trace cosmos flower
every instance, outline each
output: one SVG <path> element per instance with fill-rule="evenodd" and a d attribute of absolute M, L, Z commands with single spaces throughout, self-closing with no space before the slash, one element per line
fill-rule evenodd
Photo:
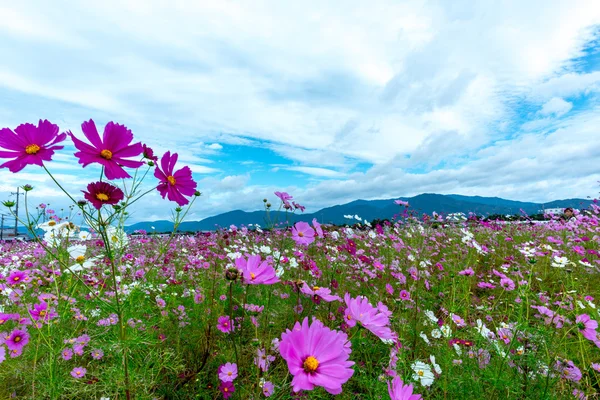
<path fill-rule="evenodd" d="M 225 400 L 231 397 L 235 391 L 235 388 L 232 382 L 229 381 L 225 382 L 222 381 L 219 386 L 219 390 L 220 390 Z"/>
<path fill-rule="evenodd" d="M 274 385 L 273 383 L 269 381 L 265 381 L 262 385 L 262 387 L 263 393 L 265 397 L 269 397 L 273 394 L 274 390 Z"/>
<path fill-rule="evenodd" d="M 74 378 L 79 379 L 85 376 L 86 372 L 87 372 L 86 368 L 78 367 L 74 367 L 70 374 L 74 377 Z"/>
<path fill-rule="evenodd" d="M 221 332 L 226 333 L 231 333 L 234 329 L 233 323 L 232 322 L 229 316 L 219 316 L 217 322 L 217 327 Z"/>
<path fill-rule="evenodd" d="M 314 242 L 315 230 L 306 222 L 301 221 L 296 223 L 292 229 L 292 237 L 294 241 L 295 241 L 297 245 L 308 245 Z"/>
<path fill-rule="evenodd" d="M 197 184 L 192 178 L 192 172 L 190 168 L 186 166 L 174 172 L 175 165 L 179 155 L 175 153 L 171 156 L 171 152 L 166 152 L 161 159 L 160 163 L 161 167 L 156 167 L 154 174 L 160 182 L 157 188 L 163 199 L 167 196 L 170 201 L 175 201 L 180 207 L 190 202 L 184 196 L 195 195 Z"/>
<path fill-rule="evenodd" d="M 0 151 L 0 158 L 9 158 L 12 159 L 0 165 L 0 168 L 7 168 L 14 173 L 18 172 L 28 165 L 34 165 L 43 166 L 43 161 L 51 161 L 54 151 L 64 148 L 55 144 L 65 141 L 66 133 L 58 134 L 59 130 L 58 126 L 51 123 L 47 120 L 39 120 L 37 127 L 29 123 L 22 124 L 17 127 L 14 132 L 8 128 L 0 129 L 0 147 L 6 151 Z"/>
<path fill-rule="evenodd" d="M 267 354 L 265 349 L 257 349 L 257 355 L 254 359 L 254 363 L 264 372 L 268 371 L 271 362 L 275 361 L 275 357 Z"/>
<path fill-rule="evenodd" d="M 411 366 L 414 372 L 412 378 L 419 381 L 423 386 L 429 386 L 433 384 L 435 377 L 431 369 L 430 365 L 420 361 L 415 361 Z"/>
<path fill-rule="evenodd" d="M 11 272 L 6 279 L 7 283 L 13 286 L 26 282 L 28 279 L 28 275 L 23 271 L 17 270 Z"/>
<path fill-rule="evenodd" d="M 41 320 L 45 322 L 58 316 L 54 309 L 48 307 L 48 305 L 45 301 L 34 305 L 32 310 L 30 310 L 30 314 L 33 320 L 37 321 Z"/>
<path fill-rule="evenodd" d="M 313 226 L 316 232 L 316 235 L 322 238 L 324 236 L 323 231 L 321 226 L 318 222 L 316 218 L 313 218 L 312 223 Z"/>
<path fill-rule="evenodd" d="M 9 350 L 14 350 L 19 351 L 23 349 L 25 345 L 29 342 L 30 335 L 26 330 L 14 329 L 8 336 L 5 340 L 5 344 Z"/>
<path fill-rule="evenodd" d="M 237 378 L 238 374 L 237 364 L 229 362 L 225 364 L 220 366 L 218 374 L 219 378 L 222 382 L 232 382 Z"/>
<path fill-rule="evenodd" d="M 142 162 L 129 159 L 131 157 L 139 156 L 143 151 L 142 143 L 131 144 L 133 137 L 133 133 L 125 126 L 110 121 L 105 127 L 102 139 L 100 137 L 94 122 L 91 118 L 89 121 L 82 123 L 82 130 L 87 139 L 91 142 L 91 145 L 84 142 L 76 138 L 73 134 L 69 132 L 75 146 L 79 151 L 75 153 L 83 167 L 93 163 L 100 163 L 104 168 L 104 175 L 110 180 L 128 178 L 132 177 L 122 167 L 137 168 L 144 164 Z"/>
<path fill-rule="evenodd" d="M 341 301 L 340 297 L 335 295 L 331 295 L 331 290 L 328 288 L 326 288 L 315 286 L 311 289 L 305 282 L 301 288 L 301 292 L 307 295 L 317 298 L 326 302 Z"/>
<path fill-rule="evenodd" d="M 420 394 L 413 394 L 413 386 L 410 384 L 405 385 L 400 377 L 396 376 L 393 380 L 391 386 L 388 381 L 388 392 L 391 400 L 419 400 L 422 398 Z"/>
<path fill-rule="evenodd" d="M 598 327 L 598 322 L 591 319 L 589 315 L 585 314 L 581 314 L 576 317 L 576 323 L 582 335 L 587 339 L 592 341 L 596 341 L 596 331 Z"/>
<path fill-rule="evenodd" d="M 121 189 L 106 182 L 102 182 L 98 181 L 87 185 L 87 191 L 82 191 L 84 194 L 84 198 L 88 200 L 96 209 L 100 210 L 101 207 L 106 204 L 111 205 L 117 204 L 124 199 L 124 194 Z"/>
<path fill-rule="evenodd" d="M 292 386 L 294 393 L 303 390 L 313 390 L 315 386 L 321 386 L 331 394 L 340 394 L 342 390 L 342 385 L 350 379 L 354 372 L 351 367 L 355 363 L 349 360 L 350 344 L 345 333 L 331 330 L 323 325 L 319 320 L 314 319 L 310 326 L 306 317 L 301 324 L 297 321 L 292 331 L 287 330 L 282 335 L 279 345 L 280 354 L 287 363 L 289 371 L 294 377 L 292 381 Z"/>
<path fill-rule="evenodd" d="M 243 256 L 237 258 L 235 262 L 237 268 L 242 274 L 244 283 L 249 284 L 261 284 L 270 285 L 280 281 L 276 274 L 274 268 L 270 265 L 268 261 L 262 261 L 260 255 L 251 255 L 246 260 Z"/>
<path fill-rule="evenodd" d="M 347 307 L 345 311 L 345 322 L 351 327 L 355 326 L 357 322 L 377 336 L 381 339 L 390 340 L 396 339 L 396 335 L 389 327 L 389 317 L 383 312 L 371 305 L 366 297 L 362 296 L 355 298 L 351 298 L 349 293 L 345 293 L 344 300 Z"/>

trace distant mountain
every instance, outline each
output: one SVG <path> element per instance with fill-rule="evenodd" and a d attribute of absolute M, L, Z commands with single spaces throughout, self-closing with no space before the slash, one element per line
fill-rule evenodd
<path fill-rule="evenodd" d="M 573 199 L 557 200 L 543 204 L 508 200 L 496 197 L 467 196 L 459 195 L 422 194 L 413 197 L 400 199 L 409 202 L 411 212 L 430 214 L 436 212 L 443 215 L 460 212 L 467 214 L 472 212 L 478 215 L 507 214 L 521 214 L 521 209 L 528 214 L 535 214 L 544 208 L 560 208 L 571 207 L 581 209 L 589 207 L 591 200 L 581 199 Z M 357 215 L 367 221 L 389 218 L 402 212 L 402 208 L 394 203 L 395 198 L 385 200 L 356 200 L 349 203 L 325 208 L 313 213 L 307 213 L 287 214 L 291 224 L 301 220 L 311 222 L 314 217 L 321 223 L 327 223 L 339 225 L 352 222 L 344 216 L 349 215 Z M 206 218 L 200 221 L 190 221 L 184 222 L 179 226 L 179 231 L 205 231 L 214 230 L 219 227 L 224 227 L 257 224 L 263 227 L 268 225 L 266 211 L 260 211 L 248 212 L 236 210 Z M 167 232 L 173 229 L 172 222 L 161 220 L 162 221 L 140 222 L 125 228 L 130 233 L 141 229 L 151 232 Z M 275 211 L 268 214 L 273 221 L 286 221 L 285 213 Z"/>

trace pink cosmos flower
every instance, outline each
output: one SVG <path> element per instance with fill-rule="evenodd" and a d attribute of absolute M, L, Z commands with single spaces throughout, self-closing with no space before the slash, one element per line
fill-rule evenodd
<path fill-rule="evenodd" d="M 274 390 L 274 385 L 273 383 L 269 381 L 265 381 L 262 387 L 263 393 L 265 397 L 269 397 L 273 394 Z"/>
<path fill-rule="evenodd" d="M 31 317 L 36 321 L 42 320 L 46 322 L 58 316 L 54 309 L 49 309 L 47 303 L 42 302 L 34 305 L 32 310 L 30 310 Z"/>
<path fill-rule="evenodd" d="M 395 340 L 397 335 L 389 329 L 389 317 L 383 312 L 371 305 L 366 297 L 360 296 L 356 298 L 351 298 L 349 293 L 346 293 L 344 299 L 347 307 L 345 311 L 345 321 L 350 327 L 354 327 L 357 322 L 377 336 L 382 339 L 388 339 Z"/>
<path fill-rule="evenodd" d="M 316 235 L 322 238 L 324 236 L 323 231 L 321 226 L 318 222 L 316 218 L 313 218 L 312 223 L 313 226 L 316 232 Z"/>
<path fill-rule="evenodd" d="M 399 295 L 401 300 L 410 300 L 410 292 L 406 291 L 407 290 L 402 290 Z"/>
<path fill-rule="evenodd" d="M 395 204 L 402 206 L 408 207 L 409 205 L 410 204 L 406 201 L 400 200 L 394 200 Z"/>
<path fill-rule="evenodd" d="M 69 360 L 71 359 L 73 355 L 73 351 L 69 348 L 64 348 L 61 354 L 63 359 L 68 361 Z"/>
<path fill-rule="evenodd" d="M 226 333 L 231 333 L 234 329 L 233 323 L 232 322 L 229 316 L 220 316 L 217 321 L 218 323 L 217 327 L 221 332 Z"/>
<path fill-rule="evenodd" d="M 410 384 L 405 385 L 400 377 L 396 376 L 393 380 L 391 386 L 388 381 L 388 392 L 391 400 L 419 400 L 423 397 L 419 394 L 413 394 L 413 386 Z"/>
<path fill-rule="evenodd" d="M 23 271 L 17 270 L 11 272 L 6 279 L 7 283 L 13 286 L 19 284 L 23 283 L 27 281 L 28 275 Z"/>
<path fill-rule="evenodd" d="M 83 167 L 93 163 L 100 163 L 104 168 L 104 175 L 110 180 L 128 178 L 132 177 L 122 167 L 137 168 L 144 164 L 142 162 L 129 159 L 131 157 L 139 156 L 143 151 L 142 143 L 131 144 L 133 138 L 133 134 L 126 126 L 111 122 L 107 123 L 101 140 L 94 122 L 91 118 L 89 121 L 82 123 L 82 130 L 87 139 L 91 142 L 91 145 L 84 142 L 76 138 L 73 134 L 69 132 L 75 146 L 79 151 L 75 153 Z"/>
<path fill-rule="evenodd" d="M 37 127 L 29 123 L 19 125 L 14 132 L 8 128 L 0 129 L 0 147 L 9 151 L 0 151 L 0 158 L 8 158 L 12 159 L 0 165 L 0 168 L 8 168 L 11 172 L 16 173 L 24 168 L 28 165 L 34 165 L 43 166 L 43 161 L 50 161 L 55 151 L 63 148 L 65 146 L 56 146 L 57 143 L 64 141 L 66 137 L 66 133 L 58 134 L 59 130 L 58 126 L 51 123 L 47 120 L 39 120 Z"/>
<path fill-rule="evenodd" d="M 14 329 L 8 336 L 5 340 L 5 344 L 9 350 L 14 350 L 19 351 L 23 349 L 25 345 L 29 342 L 30 335 L 26 330 Z"/>
<path fill-rule="evenodd" d="M 223 382 L 232 382 L 237 378 L 238 374 L 237 364 L 233 363 L 233 364 L 229 362 L 225 364 L 220 366 L 219 369 L 218 373 L 219 379 Z"/>
<path fill-rule="evenodd" d="M 598 322 L 591 319 L 589 315 L 585 314 L 582 314 L 576 317 L 576 323 L 582 335 L 587 339 L 592 341 L 596 341 L 596 331 L 598 327 Z"/>
<path fill-rule="evenodd" d="M 308 245 L 314 242 L 315 230 L 306 222 L 301 221 L 296 223 L 292 230 L 292 237 L 296 244 L 301 245 Z"/>
<path fill-rule="evenodd" d="M 6 357 L 6 348 L 4 346 L 0 346 L 0 364 L 5 361 Z"/>
<path fill-rule="evenodd" d="M 284 204 L 287 208 L 291 208 L 291 206 L 288 202 L 294 198 L 286 192 L 274 192 L 274 193 Z"/>
<path fill-rule="evenodd" d="M 261 255 L 251 255 L 246 260 L 243 256 L 236 259 L 235 263 L 238 270 L 241 271 L 243 278 L 245 284 L 261 284 L 270 285 L 280 281 L 276 274 L 274 268 L 270 265 L 268 261 L 261 261 Z"/>
<path fill-rule="evenodd" d="M 326 302 L 341 301 L 340 297 L 335 295 L 331 295 L 331 290 L 328 288 L 326 288 L 315 286 L 311 289 L 305 282 L 300 290 L 301 292 L 310 296 L 313 296 L 317 298 Z"/>
<path fill-rule="evenodd" d="M 254 363 L 264 372 L 268 371 L 271 362 L 275 361 L 275 357 L 267 354 L 265 349 L 257 349 L 257 355 L 254 359 Z"/>
<path fill-rule="evenodd" d="M 124 194 L 121 189 L 106 182 L 102 182 L 98 181 L 87 185 L 87 191 L 82 191 L 84 194 L 84 198 L 88 200 L 96 209 L 100 210 L 101 207 L 106 204 L 111 205 L 117 204 L 124 199 Z"/>
<path fill-rule="evenodd" d="M 87 372 L 86 368 L 79 367 L 75 367 L 70 373 L 74 378 L 79 379 L 85 376 L 86 372 Z"/>
<path fill-rule="evenodd" d="M 170 201 L 175 201 L 180 207 L 190 202 L 184 196 L 195 195 L 197 184 L 192 178 L 192 172 L 190 168 L 186 166 L 174 172 L 175 165 L 179 156 L 175 152 L 172 156 L 169 150 L 162 156 L 160 163 L 161 167 L 156 167 L 154 174 L 156 178 L 161 180 L 157 188 L 163 199 L 167 196 Z"/>
<path fill-rule="evenodd" d="M 223 380 L 219 386 L 219 389 L 223 395 L 224 399 L 229 399 L 233 394 L 235 392 L 235 388 L 232 382 L 228 381 L 229 382 L 223 382 Z"/>
<path fill-rule="evenodd" d="M 452 319 L 459 328 L 465 327 L 466 325 L 465 321 L 459 316 L 455 314 L 452 314 L 451 317 Z"/>
<path fill-rule="evenodd" d="M 294 393 L 303 390 L 313 390 L 315 386 L 321 386 L 331 394 L 340 394 L 342 390 L 342 385 L 350 379 L 354 372 L 352 368 L 355 362 L 349 361 L 350 345 L 346 333 L 332 330 L 324 326 L 322 322 L 315 318 L 310 326 L 307 317 L 302 323 L 296 322 L 294 328 L 283 333 L 279 344 L 280 354 L 287 363 L 289 371 L 294 377 L 292 381 L 292 386 Z"/>

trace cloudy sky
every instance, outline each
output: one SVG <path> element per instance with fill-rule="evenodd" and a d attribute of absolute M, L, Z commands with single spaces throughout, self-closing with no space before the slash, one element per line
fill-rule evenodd
<path fill-rule="evenodd" d="M 234 209 L 260 210 L 264 196 L 272 200 L 275 189 L 288 191 L 311 211 L 357 199 L 391 198 L 428 192 L 491 196 L 531 201 L 597 196 L 600 178 L 600 6 L 598 0 L 486 1 L 254 1 L 250 2 L 210 1 L 16 1 L 0 0 L 0 128 L 45 118 L 81 137 L 81 122 L 93 118 L 100 127 L 112 120 L 127 125 L 138 139 L 162 153 L 168 149 L 180 153 L 180 165 L 189 164 L 203 194 L 190 218 L 197 219 Z M 39 167 L 31 166 L 16 174 L 0 169 L 0 197 L 7 198 L 17 185 L 33 183 L 32 205 L 43 200 L 59 208 L 66 202 Z M 98 175 L 99 168 L 78 166 L 71 142 L 47 165 L 74 195 Z M 153 193 L 134 213 L 133 220 L 166 218 L 172 204 Z"/>

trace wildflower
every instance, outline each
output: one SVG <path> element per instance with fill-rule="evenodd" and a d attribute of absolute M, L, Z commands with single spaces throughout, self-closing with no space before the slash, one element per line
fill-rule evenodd
<path fill-rule="evenodd" d="M 598 327 L 598 322 L 592 319 L 586 314 L 582 314 L 576 317 L 576 323 L 582 335 L 587 339 L 592 341 L 596 341 L 596 330 Z"/>
<path fill-rule="evenodd" d="M 231 397 L 235 391 L 235 388 L 232 382 L 229 381 L 225 382 L 222 381 L 220 385 L 219 384 L 219 388 L 225 400 Z"/>
<path fill-rule="evenodd" d="M 474 275 L 474 269 L 473 271 L 472 267 L 468 267 L 468 268 L 463 270 L 459 272 L 459 275 L 467 276 L 471 276 Z"/>
<path fill-rule="evenodd" d="M 292 200 L 293 198 L 292 196 L 285 192 L 274 192 L 275 195 L 282 201 L 284 205 L 288 206 L 288 208 L 292 208 L 291 207 L 289 203 L 289 200 Z"/>
<path fill-rule="evenodd" d="M 74 377 L 74 378 L 79 379 L 85 376 L 87 370 L 86 368 L 78 367 L 74 367 L 70 374 Z"/>
<path fill-rule="evenodd" d="M 388 392 L 391 400 L 420 400 L 422 397 L 418 394 L 413 394 L 413 386 L 410 384 L 404 385 L 404 383 L 400 377 L 396 376 L 393 380 L 391 386 L 388 381 Z"/>
<path fill-rule="evenodd" d="M 300 290 L 303 293 L 312 296 L 316 299 L 326 301 L 324 302 L 341 301 L 340 297 L 335 295 L 331 295 L 331 290 L 328 288 L 326 288 L 315 286 L 311 289 L 305 282 Z"/>
<path fill-rule="evenodd" d="M 582 377 L 581 371 L 572 361 L 568 360 L 557 360 L 555 366 L 556 370 L 561 373 L 562 377 L 568 380 L 575 382 L 579 382 Z"/>
<path fill-rule="evenodd" d="M 387 315 L 371 305 L 366 297 L 359 296 L 353 300 L 347 292 L 344 298 L 347 307 L 345 311 L 345 322 L 351 327 L 355 326 L 357 322 L 377 336 L 382 339 L 395 339 L 396 337 L 395 333 L 388 327 L 389 323 L 389 319 Z"/>
<path fill-rule="evenodd" d="M 237 269 L 242 272 L 244 283 L 249 284 L 261 284 L 270 285 L 280 281 L 273 267 L 266 261 L 261 262 L 261 255 L 252 255 L 247 258 L 241 257 L 237 258 L 235 262 Z"/>
<path fill-rule="evenodd" d="M 30 334 L 26 330 L 14 329 L 8 336 L 5 341 L 6 346 L 10 350 L 22 350 L 29 341 Z"/>
<path fill-rule="evenodd" d="M 73 351 L 69 348 L 64 348 L 61 354 L 63 359 L 67 361 L 71 359 L 73 355 Z"/>
<path fill-rule="evenodd" d="M 234 329 L 233 323 L 232 322 L 229 316 L 220 316 L 217 321 L 218 323 L 217 327 L 221 332 L 226 333 L 231 333 Z"/>
<path fill-rule="evenodd" d="M 324 235 L 321 225 L 318 222 L 316 218 L 313 218 L 312 223 L 313 226 L 315 231 L 316 231 L 316 235 L 322 238 Z"/>
<path fill-rule="evenodd" d="M 54 151 L 62 149 L 65 146 L 56 146 L 56 144 L 64 141 L 66 137 L 66 133 L 58 134 L 59 130 L 58 126 L 51 123 L 47 120 L 39 120 L 37 127 L 29 123 L 22 124 L 17 127 L 14 132 L 8 128 L 0 129 L 0 146 L 4 151 L 0 151 L 0 158 L 9 158 L 12 159 L 0 165 L 0 168 L 7 168 L 14 173 L 18 172 L 28 165 L 34 165 L 43 166 L 43 161 L 51 161 Z"/>
<path fill-rule="evenodd" d="M 26 282 L 28 278 L 28 275 L 23 271 L 18 270 L 16 271 L 12 271 L 8 276 L 6 279 L 7 283 L 13 286 L 19 284 Z"/>
<path fill-rule="evenodd" d="M 506 290 L 507 291 L 511 291 L 515 289 L 515 285 L 514 281 L 509 278 L 505 277 L 500 280 L 500 286 Z"/>
<path fill-rule="evenodd" d="M 104 355 L 103 350 L 99 349 L 95 349 L 91 351 L 91 355 L 93 359 L 98 360 L 102 359 Z"/>
<path fill-rule="evenodd" d="M 460 328 L 465 327 L 466 325 L 465 321 L 459 316 L 455 314 L 452 314 L 451 317 L 455 324 Z"/>
<path fill-rule="evenodd" d="M 93 163 L 100 163 L 104 168 L 104 173 L 107 179 L 112 180 L 132 177 L 122 167 L 135 168 L 139 168 L 144 162 L 129 159 L 129 157 L 135 157 L 140 155 L 143 151 L 141 143 L 131 144 L 133 138 L 133 134 L 126 126 L 110 122 L 106 124 L 102 140 L 100 137 L 94 122 L 91 118 L 89 121 L 82 123 L 82 130 L 87 139 L 91 142 L 91 145 L 84 142 L 76 138 L 73 134 L 69 132 L 75 146 L 79 151 L 75 153 L 83 167 Z"/>
<path fill-rule="evenodd" d="M 288 330 L 283 334 L 279 343 L 280 354 L 286 361 L 290 372 L 294 377 L 292 381 L 293 392 L 297 392 L 301 390 L 313 390 L 315 386 L 321 386 L 331 394 L 338 394 L 342 392 L 342 386 L 354 373 L 352 366 L 355 362 L 349 361 L 350 345 L 346 333 L 332 330 L 324 326 L 322 322 L 316 319 L 309 325 L 308 318 L 304 318 L 302 325 L 297 321 L 292 331 Z"/>
<path fill-rule="evenodd" d="M 175 165 L 178 158 L 178 154 L 174 152 L 173 156 L 169 151 L 162 156 L 160 163 L 161 167 L 156 167 L 154 174 L 156 178 L 160 181 L 157 188 L 163 199 L 167 196 L 170 201 L 174 201 L 180 206 L 190 203 L 184 196 L 195 195 L 197 184 L 192 178 L 192 172 L 190 168 L 186 166 L 174 172 Z"/>
<path fill-rule="evenodd" d="M 31 317 L 36 321 L 42 320 L 46 322 L 58 316 L 54 309 L 49 309 L 47 302 L 43 302 L 36 304 L 34 304 L 33 308 L 30 312 Z"/>
<path fill-rule="evenodd" d="M 5 361 L 6 357 L 6 348 L 4 346 L 0 346 L 0 364 Z"/>
<path fill-rule="evenodd" d="M 402 206 L 408 207 L 409 205 L 410 204 L 406 201 L 404 201 L 399 199 L 394 201 L 395 203 L 396 204 Z"/>
<path fill-rule="evenodd" d="M 413 379 L 418 381 L 424 386 L 429 386 L 433 384 L 435 378 L 430 366 L 422 361 L 417 361 L 410 366 L 414 370 Z"/>
<path fill-rule="evenodd" d="M 294 241 L 295 241 L 297 245 L 308 245 L 314 242 L 315 230 L 306 222 L 301 221 L 296 223 L 292 229 L 292 237 Z"/>
<path fill-rule="evenodd" d="M 233 364 L 229 362 L 225 364 L 220 366 L 218 375 L 220 380 L 223 382 L 232 382 L 236 379 L 238 375 L 237 364 L 233 363 Z"/>
<path fill-rule="evenodd" d="M 409 292 L 405 290 L 401 290 L 400 294 L 399 295 L 401 300 L 407 301 L 410 300 L 410 292 Z"/>
<path fill-rule="evenodd" d="M 275 357 L 271 355 L 267 355 L 265 349 L 257 349 L 257 355 L 254 359 L 254 363 L 264 372 L 268 371 L 271 362 L 275 361 Z"/>
<path fill-rule="evenodd" d="M 262 385 L 262 387 L 263 393 L 265 397 L 269 397 L 273 394 L 274 390 L 274 385 L 273 383 L 269 381 L 265 381 Z"/>
<path fill-rule="evenodd" d="M 124 199 L 124 194 L 121 189 L 106 182 L 95 182 L 87 184 L 87 191 L 81 191 L 84 193 L 84 197 L 98 210 L 105 204 L 112 205 L 117 204 Z"/>

